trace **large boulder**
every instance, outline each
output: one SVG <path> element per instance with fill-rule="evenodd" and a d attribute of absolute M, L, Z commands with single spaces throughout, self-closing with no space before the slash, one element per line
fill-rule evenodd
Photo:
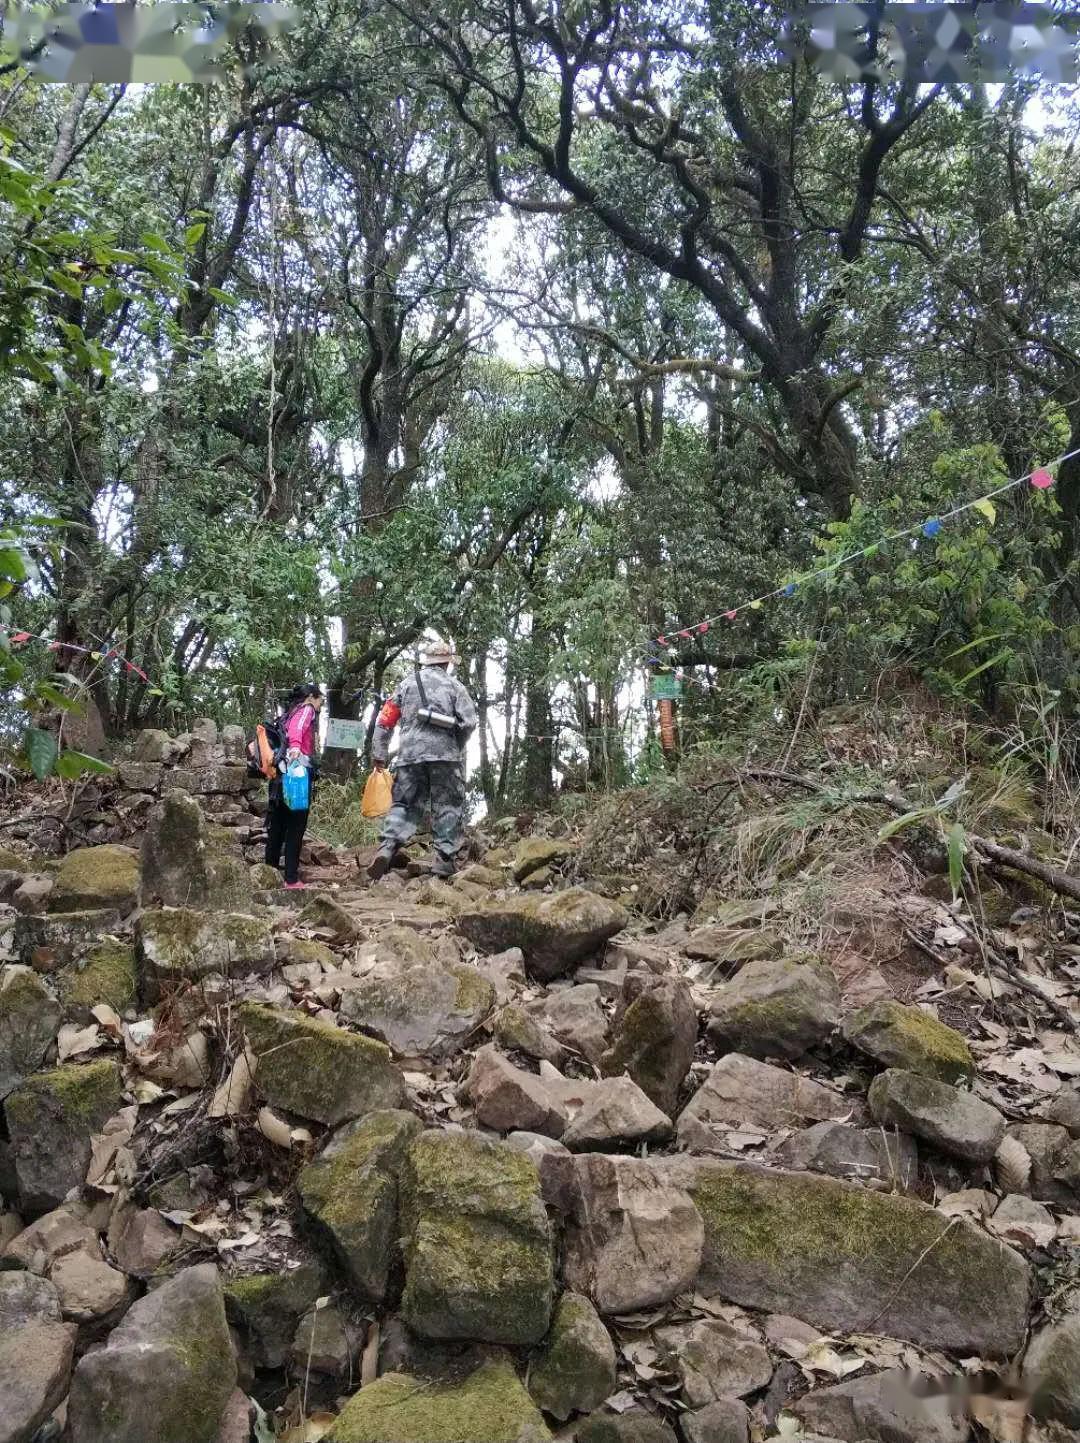
<path fill-rule="evenodd" d="M 131 911 L 136 902 L 139 885 L 139 857 L 131 847 L 110 844 L 76 849 L 63 858 L 47 905 L 51 912 L 71 912 L 92 909 L 115 909 L 121 912 Z"/>
<path fill-rule="evenodd" d="M 238 795 L 260 784 L 248 775 L 246 764 L 227 763 L 208 763 L 176 769 L 172 777 L 174 787 L 182 792 L 200 795 Z"/>
<path fill-rule="evenodd" d="M 465 1377 L 448 1381 L 423 1380 L 390 1371 L 354 1395 L 345 1406 L 327 1436 L 326 1443 L 463 1443 L 548 1443 L 551 1435 L 507 1358 L 494 1355 Z"/>
<path fill-rule="evenodd" d="M 734 1052 L 719 1060 L 678 1119 L 678 1141 L 684 1149 L 707 1152 L 723 1145 L 726 1133 L 733 1129 L 759 1128 L 768 1131 L 802 1126 L 808 1123 L 846 1118 L 858 1109 L 849 1097 L 812 1079 Z"/>
<path fill-rule="evenodd" d="M 869 1092 L 869 1105 L 874 1119 L 883 1127 L 898 1127 L 969 1163 L 982 1164 L 992 1159 L 1005 1133 L 1006 1120 L 998 1110 L 970 1093 L 924 1075 L 899 1069 L 889 1069 L 875 1077 Z"/>
<path fill-rule="evenodd" d="M 385 1298 L 396 1247 L 398 1230 L 398 1176 L 409 1143 L 422 1128 L 418 1119 L 403 1111 L 374 1112 L 333 1139 L 321 1156 L 302 1171 L 297 1182 L 303 1210 L 318 1234 L 325 1240 L 345 1273 L 353 1290 L 366 1300 L 379 1303 Z"/>
<path fill-rule="evenodd" d="M 408 1326 L 425 1338 L 464 1339 L 513 1345 L 533 1345 L 547 1333 L 551 1318 L 554 1283 L 552 1232 L 541 1197 L 538 1171 L 528 1156 L 473 1134 L 426 1131 L 414 1140 L 408 1150 L 401 1177 L 406 1279 L 401 1312 Z"/>
<path fill-rule="evenodd" d="M 178 748 L 168 733 L 160 729 L 144 728 L 139 733 L 135 740 L 132 750 L 132 757 L 136 762 L 163 763 L 174 760 L 178 753 Z"/>
<path fill-rule="evenodd" d="M 974 1061 L 967 1043 L 961 1034 L 920 1008 L 889 999 L 871 1003 L 849 1015 L 843 1022 L 843 1034 L 850 1043 L 887 1068 L 899 1068 L 950 1083 L 971 1079 L 974 1072 Z"/>
<path fill-rule="evenodd" d="M 22 1210 L 35 1215 L 59 1205 L 73 1188 L 83 1185 L 91 1155 L 91 1139 L 122 1106 L 120 1069 L 113 1060 L 101 1060 L 85 1064 L 69 1063 L 31 1077 L 8 1096 L 4 1107 Z"/>
<path fill-rule="evenodd" d="M 55 1288 L 44 1279 L 22 1271 L 0 1273 L 0 1443 L 29 1443 L 67 1394 L 77 1334 L 76 1325 L 62 1321 L 59 1298 Z"/>
<path fill-rule="evenodd" d="M 76 1368 L 69 1399 L 68 1422 L 72 1443 L 192 1443 L 215 1443 L 236 1384 L 237 1370 L 218 1274 L 211 1264 L 186 1269 L 132 1306 L 103 1349 L 87 1354 Z"/>
<path fill-rule="evenodd" d="M 55 1039 L 60 1025 L 60 1007 L 48 987 L 34 971 L 28 967 L 12 965 L 0 969 L 0 1101 L 20 1083 L 37 1070 Z"/>
<path fill-rule="evenodd" d="M 238 911 L 250 905 L 253 885 L 242 859 L 218 853 L 212 845 L 206 820 L 198 803 L 184 791 L 172 789 L 150 813 L 143 838 L 141 856 L 141 902 L 145 906 L 153 902 L 180 908 Z"/>
<path fill-rule="evenodd" d="M 915 1396 L 908 1376 L 899 1371 L 886 1371 L 852 1379 L 834 1386 L 809 1392 L 793 1405 L 791 1411 L 806 1428 L 846 1443 L 939 1443 L 966 1443 L 971 1428 L 959 1395 L 946 1393 L 927 1399 Z"/>
<path fill-rule="evenodd" d="M 457 928 L 483 952 L 491 953 L 519 946 L 533 974 L 545 981 L 558 977 L 595 952 L 626 925 L 630 916 L 621 905 L 577 887 L 549 895 L 513 896 L 466 909 L 457 917 Z"/>
<path fill-rule="evenodd" d="M 260 1272 L 234 1276 L 224 1283 L 224 1294 L 227 1319 L 242 1329 L 248 1345 L 251 1361 L 259 1368 L 274 1369 L 283 1367 L 289 1358 L 293 1339 L 300 1321 L 320 1296 L 327 1291 L 327 1280 L 321 1267 L 311 1262 L 302 1262 L 296 1267 L 270 1272 Z"/>
<path fill-rule="evenodd" d="M 463 964 L 445 967 L 433 962 L 420 962 L 402 967 L 391 965 L 379 974 L 370 975 L 358 986 L 342 994 L 341 1015 L 382 1039 L 399 1055 L 437 1058 L 459 1049 L 464 1041 L 478 1027 L 494 1006 L 495 992 L 490 981 L 473 968 Z"/>
<path fill-rule="evenodd" d="M 601 1059 L 601 1070 L 610 1077 L 626 1072 L 660 1110 L 672 1117 L 677 1113 L 679 1092 L 692 1064 L 697 1041 L 697 1015 L 687 983 L 678 978 L 653 975 L 647 972 L 633 971 L 626 974 L 620 1007 L 614 1024 L 612 1045 Z"/>
<path fill-rule="evenodd" d="M 299 1011 L 248 1003 L 241 1007 L 240 1021 L 255 1059 L 254 1087 L 271 1105 L 330 1126 L 383 1109 L 399 1107 L 405 1098 L 404 1082 L 385 1044 L 311 1018 Z"/>
<path fill-rule="evenodd" d="M 1031 1399 L 1031 1411 L 1035 1418 L 1057 1422 L 1074 1429 L 1080 1429 L 1080 1315 L 1073 1315 L 1045 1329 L 1034 1338 L 1025 1357 L 1023 1378 Z"/>
<path fill-rule="evenodd" d="M 701 1217 L 687 1193 L 668 1182 L 647 1163 L 636 1158 L 591 1154 L 575 1157 L 571 1177 L 564 1277 L 568 1286 L 589 1296 L 602 1314 L 619 1314 L 664 1304 L 692 1286 L 702 1260 L 705 1236 Z"/>
<path fill-rule="evenodd" d="M 709 1034 L 722 1050 L 731 1050 L 755 1057 L 774 1057 L 794 1060 L 829 1037 L 840 1021 L 840 989 L 829 964 L 815 956 L 791 959 L 761 960 L 747 963 L 734 978 L 719 990 L 710 1007 Z"/>
<path fill-rule="evenodd" d="M 794 1315 L 823 1328 L 848 1332 L 880 1332 L 933 1348 L 998 1357 L 1016 1352 L 1025 1334 L 1031 1270 L 1015 1251 L 964 1222 L 947 1218 L 921 1202 L 808 1173 L 789 1173 L 715 1160 L 682 1158 L 665 1163 L 665 1175 L 687 1189 L 705 1223 L 705 1252 L 697 1287 L 706 1294 L 716 1293 L 742 1305 Z"/>
<path fill-rule="evenodd" d="M 242 913 L 222 913 L 170 907 L 141 914 L 135 931 L 141 995 L 147 1003 L 157 1002 L 166 990 L 213 975 L 234 976 L 266 972 L 274 966 L 276 954 L 272 931 L 266 920 Z"/>
<path fill-rule="evenodd" d="M 529 1389 L 535 1401 L 548 1413 L 562 1422 L 575 1412 L 586 1412 L 597 1407 L 616 1390 L 616 1353 L 611 1337 L 590 1301 L 579 1293 L 565 1292 L 558 1302 L 549 1335 L 531 1363 L 528 1378 Z"/>

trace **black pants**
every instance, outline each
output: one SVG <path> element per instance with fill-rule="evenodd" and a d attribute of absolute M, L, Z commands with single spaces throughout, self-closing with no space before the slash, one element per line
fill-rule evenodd
<path fill-rule="evenodd" d="M 301 846 L 309 818 L 309 810 L 296 811 L 288 808 L 278 787 L 276 796 L 272 786 L 266 823 L 268 830 L 265 857 L 266 863 L 275 867 L 279 866 L 283 848 L 285 860 L 284 874 L 286 882 L 297 882 L 299 878 L 299 866 Z"/>

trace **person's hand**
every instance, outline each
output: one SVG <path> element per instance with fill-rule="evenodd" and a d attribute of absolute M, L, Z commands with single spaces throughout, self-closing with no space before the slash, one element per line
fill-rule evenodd
<path fill-rule="evenodd" d="M 291 762 L 297 759 L 301 756 L 300 748 L 294 746 L 288 749 L 287 756 L 287 760 Z"/>
<path fill-rule="evenodd" d="M 375 772 L 381 772 L 385 770 L 387 765 L 386 761 L 374 760 L 373 765 Z"/>

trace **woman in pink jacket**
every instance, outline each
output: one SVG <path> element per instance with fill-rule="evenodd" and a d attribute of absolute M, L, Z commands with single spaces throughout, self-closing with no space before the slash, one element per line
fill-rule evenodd
<path fill-rule="evenodd" d="M 271 866 L 278 867 L 284 850 L 285 886 L 290 889 L 299 889 L 305 885 L 299 881 L 299 865 L 301 846 L 309 816 L 309 810 L 293 810 L 285 805 L 281 780 L 270 781 L 265 860 Z M 285 763 L 301 757 L 312 771 L 318 728 L 318 715 L 324 701 L 318 685 L 305 684 L 294 687 L 287 700 L 283 722 L 285 738 Z M 309 787 L 314 781 L 310 775 Z"/>

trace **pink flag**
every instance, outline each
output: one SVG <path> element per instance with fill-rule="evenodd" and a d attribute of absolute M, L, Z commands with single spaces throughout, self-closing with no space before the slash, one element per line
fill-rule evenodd
<path fill-rule="evenodd" d="M 1053 484 L 1053 476 L 1044 468 L 1039 468 L 1031 474 L 1030 479 L 1031 486 L 1037 489 L 1049 489 Z"/>
<path fill-rule="evenodd" d="M 737 616 L 737 609 L 731 609 L 724 613 L 725 618 L 729 620 L 734 620 Z"/>

